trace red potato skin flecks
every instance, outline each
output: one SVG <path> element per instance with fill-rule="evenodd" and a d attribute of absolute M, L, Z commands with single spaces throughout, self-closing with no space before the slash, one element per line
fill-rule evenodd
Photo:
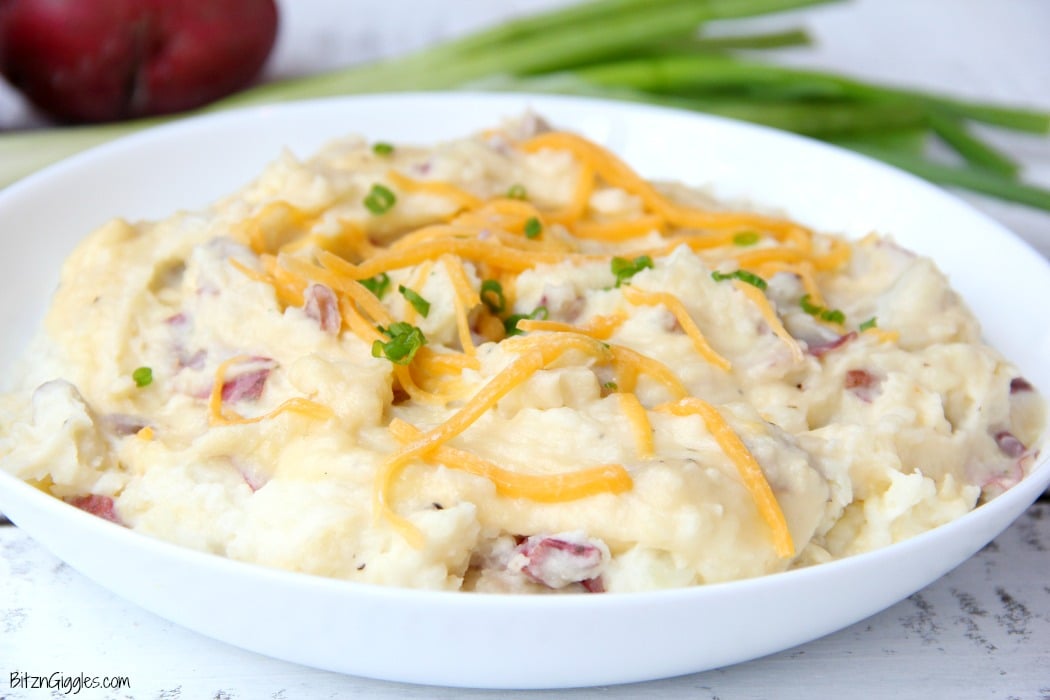
<path fill-rule="evenodd" d="M 112 497 L 92 494 L 81 496 L 66 499 L 69 504 L 94 515 L 114 523 L 124 526 L 125 524 L 116 513 Z"/>
<path fill-rule="evenodd" d="M 100 122 L 172 113 L 202 106 L 246 86 L 259 72 L 275 42 L 278 19 L 274 0 L 0 0 L 0 72 L 40 109 L 61 120 L 71 122 Z"/>
<path fill-rule="evenodd" d="M 527 558 L 528 562 L 522 570 L 529 579 L 537 583 L 553 588 L 558 588 L 571 581 L 581 584 L 586 591 L 594 593 L 604 592 L 604 586 L 600 575 L 595 575 L 602 565 L 602 552 L 592 544 L 566 541 L 557 537 L 531 537 L 519 544 L 517 550 Z"/>
<path fill-rule="evenodd" d="M 309 286 L 305 292 L 304 314 L 317 321 L 321 330 L 332 335 L 337 335 L 342 326 L 342 319 L 338 304 L 338 300 L 334 292 L 328 286 L 316 283 Z"/>

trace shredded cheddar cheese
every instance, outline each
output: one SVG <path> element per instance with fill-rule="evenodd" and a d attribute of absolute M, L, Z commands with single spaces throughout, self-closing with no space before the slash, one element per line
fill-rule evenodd
<path fill-rule="evenodd" d="M 645 409 L 635 394 L 625 392 L 617 393 L 622 408 L 630 423 L 638 448 L 639 457 L 644 458 L 652 457 L 654 453 L 654 444 L 652 427 Z"/>
<path fill-rule="evenodd" d="M 357 139 L 337 142 L 310 159 L 284 158 L 235 194 L 200 211 L 155 222 L 112 222 L 84 241 L 65 264 L 51 309 L 14 393 L 0 396 L 0 467 L 89 512 L 159 536 L 270 566 L 367 583 L 484 592 L 620 592 L 717 583 L 799 568 L 896 540 L 960 514 L 960 505 L 995 496 L 1023 478 L 1046 414 L 1022 373 L 977 339 L 977 321 L 932 264 L 880 238 L 853 243 L 774 214 L 737 210 L 684 186 L 649 182 L 613 153 L 579 136 L 542 130 L 542 119 L 525 119 L 482 138 L 425 149 Z M 937 439 L 941 411 L 964 413 L 949 441 Z M 904 418 L 900 440 L 884 440 L 886 414 Z M 900 505 L 898 475 L 921 499 Z M 700 142 L 681 159 L 708 168 Z M 74 462 L 47 458 L 74 450 Z"/>
<path fill-rule="evenodd" d="M 521 498 L 543 503 L 554 503 L 571 501 L 604 493 L 615 494 L 625 492 L 631 488 L 632 480 L 626 469 L 620 465 L 602 465 L 576 471 L 550 474 L 532 474 L 506 469 L 466 451 L 446 446 L 440 446 L 433 451 L 428 458 L 442 463 L 449 467 L 487 478 L 492 481 L 499 495 L 510 498 Z M 390 432 L 403 444 L 419 437 L 421 431 L 400 419 L 394 419 L 389 426 Z"/>
<path fill-rule="evenodd" d="M 234 365 L 256 361 L 256 359 L 249 356 L 235 356 L 221 363 L 216 370 L 215 377 L 209 399 L 209 418 L 212 425 L 224 426 L 250 424 L 270 419 L 284 412 L 298 413 L 317 420 L 327 420 L 333 416 L 331 409 L 315 402 L 297 397 L 286 400 L 270 412 L 251 418 L 247 418 L 224 406 L 223 395 L 227 372 Z"/>
<path fill-rule="evenodd" d="M 783 341 L 790 351 L 796 363 L 804 362 L 804 355 L 798 343 L 788 332 L 774 310 L 770 302 L 760 289 L 748 283 L 734 279 L 734 286 L 747 297 L 758 309 L 770 330 Z"/>
<path fill-rule="evenodd" d="M 407 192 L 422 193 L 450 200 L 461 209 L 477 209 L 483 202 L 477 197 L 447 182 L 415 180 L 395 170 L 391 170 L 387 175 L 390 182 L 396 187 Z"/>
<path fill-rule="evenodd" d="M 414 179 L 395 169 L 385 173 L 386 181 L 403 193 L 447 199 L 450 208 L 443 220 L 401 233 L 385 246 L 369 241 L 362 226 L 347 221 L 340 236 L 327 242 L 309 231 L 315 216 L 280 203 L 261 210 L 247 228 L 246 241 L 261 257 L 262 273 L 235 259 L 231 264 L 248 278 L 272 285 L 281 304 L 301 307 L 308 284 L 324 284 L 336 294 L 343 327 L 367 346 L 387 341 L 391 323 L 415 324 L 420 316 L 413 303 L 386 303 L 360 283 L 392 271 L 410 269 L 407 286 L 418 294 L 435 264 L 441 264 L 451 288 L 452 312 L 459 347 L 417 347 L 409 364 L 393 364 L 392 378 L 410 401 L 437 408 L 458 404 L 452 416 L 423 432 L 394 417 L 387 426 L 401 445 L 384 460 L 373 481 L 373 514 L 392 523 L 412 545 L 421 546 L 422 535 L 391 503 L 394 483 L 407 464 L 439 462 L 492 480 L 501 495 L 551 502 L 602 492 L 619 493 L 632 486 L 621 466 L 603 466 L 556 478 L 518 473 L 447 444 L 538 371 L 567 362 L 611 367 L 614 390 L 643 460 L 654 456 L 653 428 L 637 393 L 644 378 L 670 399 L 662 408 L 680 415 L 699 413 L 724 450 L 735 460 L 766 522 L 777 532 L 778 553 L 788 549 L 752 459 L 712 406 L 693 397 L 672 368 L 639 350 L 607 343 L 639 306 L 661 306 L 671 313 L 702 359 L 725 373 L 733 369 L 730 360 L 714 350 L 681 299 L 670 292 L 645 290 L 628 284 L 619 288 L 627 308 L 579 323 L 542 316 L 505 320 L 515 302 L 516 277 L 542 265 L 607 263 L 636 238 L 658 236 L 660 243 L 627 255 L 660 258 L 684 245 L 713 264 L 729 261 L 768 276 L 782 271 L 796 274 L 813 300 L 823 302 L 817 274 L 838 269 L 849 259 L 850 247 L 839 241 L 817 245 L 811 231 L 791 221 L 748 212 L 707 210 L 677 203 L 603 148 L 571 133 L 549 132 L 515 145 L 522 153 L 533 154 L 548 150 L 568 152 L 574 160 L 575 185 L 562 209 L 544 210 L 526 198 L 498 195 L 487 199 L 450 182 Z M 322 417 L 328 409 L 303 399 L 291 399 L 263 417 L 244 419 L 221 402 L 225 371 L 246 358 L 233 358 L 219 367 L 208 406 L 213 425 L 261 420 L 286 410 Z M 615 188 L 640 200 L 644 211 L 634 216 L 591 219 L 590 198 L 598 187 Z M 738 280 L 735 285 L 758 309 L 769 328 L 788 346 L 796 362 L 803 360 L 800 346 L 788 333 L 763 292 Z M 497 342 L 514 358 L 486 382 L 464 381 L 464 372 L 480 371 L 478 342 Z M 478 279 L 496 280 L 500 309 L 482 304 Z M 887 339 L 891 334 L 871 328 L 867 332 Z M 502 338 L 513 330 L 526 335 Z"/>
<path fill-rule="evenodd" d="M 724 358 L 712 349 L 686 308 L 678 298 L 666 292 L 652 292 L 639 289 L 631 285 L 622 287 L 622 292 L 625 299 L 633 304 L 650 305 L 663 305 L 673 314 L 685 333 L 691 338 L 698 353 L 706 360 L 723 371 L 731 370 L 731 364 Z"/>
<path fill-rule="evenodd" d="M 795 552 L 793 541 L 782 511 L 760 465 L 738 436 L 714 407 L 698 398 L 688 397 L 675 402 L 657 407 L 657 409 L 680 416 L 697 415 L 701 417 L 708 430 L 723 451 L 735 464 L 742 480 L 755 502 L 761 516 L 769 528 L 776 553 L 781 557 L 791 557 Z"/>

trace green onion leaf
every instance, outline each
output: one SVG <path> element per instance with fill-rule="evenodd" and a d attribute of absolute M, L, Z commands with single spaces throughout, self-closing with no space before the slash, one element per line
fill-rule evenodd
<path fill-rule="evenodd" d="M 524 186 L 520 184 L 514 184 L 507 190 L 506 197 L 511 199 L 524 200 L 527 198 L 527 192 Z"/>
<path fill-rule="evenodd" d="M 396 202 L 396 196 L 390 189 L 379 183 L 375 183 L 364 200 L 364 204 L 369 211 L 375 215 L 381 215 L 387 212 L 393 207 Z"/>
<path fill-rule="evenodd" d="M 818 315 L 823 308 L 811 302 L 811 296 L 807 294 L 800 299 L 800 306 L 805 313 L 812 316 Z"/>
<path fill-rule="evenodd" d="M 132 377 L 136 385 L 140 388 L 145 387 L 151 384 L 153 380 L 152 368 L 146 366 L 142 366 L 134 370 Z"/>
<path fill-rule="evenodd" d="M 616 392 L 618 389 L 618 384 L 614 381 L 609 381 L 602 384 L 602 389 L 603 389 L 609 392 Z"/>
<path fill-rule="evenodd" d="M 524 333 L 517 326 L 518 322 L 523 319 L 538 320 L 546 320 L 550 316 L 547 308 L 543 306 L 538 306 L 530 314 L 514 314 L 508 317 L 504 322 L 504 329 L 507 336 L 519 335 Z"/>
<path fill-rule="evenodd" d="M 542 224 L 539 219 L 535 217 L 531 217 L 525 222 L 524 231 L 526 238 L 533 239 L 540 235 L 543 229 Z"/>
<path fill-rule="evenodd" d="M 825 321 L 838 324 L 841 324 L 845 322 L 845 313 L 837 309 L 832 310 L 828 309 L 823 309 L 820 314 L 820 318 Z"/>
<path fill-rule="evenodd" d="M 419 348 L 426 344 L 426 339 L 421 330 L 417 327 L 404 322 L 395 322 L 388 328 L 378 327 L 379 330 L 391 339 L 386 342 L 379 340 L 374 341 L 372 348 L 372 356 L 378 358 L 383 357 L 397 364 L 407 365 L 411 362 Z"/>
<path fill-rule="evenodd" d="M 506 302 L 501 283 L 496 280 L 489 279 L 482 282 L 479 295 L 482 301 L 494 315 L 504 312 L 506 306 Z"/>
<path fill-rule="evenodd" d="M 877 327 L 877 317 L 874 316 L 860 324 L 859 329 L 861 332 Z"/>
<path fill-rule="evenodd" d="M 830 323 L 843 324 L 846 318 L 843 311 L 836 309 L 828 309 L 820 306 L 813 303 L 809 294 L 805 294 L 800 300 L 800 306 L 805 313 L 814 317 Z"/>
<path fill-rule="evenodd" d="M 368 279 L 359 280 L 359 283 L 374 294 L 377 298 L 382 299 L 390 285 L 390 278 L 385 272 Z"/>
<path fill-rule="evenodd" d="M 384 142 L 378 142 L 373 145 L 372 150 L 376 155 L 385 156 L 391 155 L 394 151 L 394 147 L 392 144 Z"/>
<path fill-rule="evenodd" d="M 427 317 L 430 309 L 431 304 L 416 292 L 400 284 L 398 290 L 407 301 L 412 305 L 414 309 L 424 317 Z"/>
<path fill-rule="evenodd" d="M 737 270 L 730 273 L 721 273 L 717 271 L 712 272 L 712 278 L 716 281 L 721 281 L 731 279 L 736 279 L 756 287 L 761 290 L 766 290 L 768 286 L 767 282 L 759 276 L 746 270 Z"/>
<path fill-rule="evenodd" d="M 757 232 L 751 231 L 743 231 L 736 233 L 733 237 L 733 242 L 735 246 L 745 247 L 757 244 L 761 237 Z"/>
<path fill-rule="evenodd" d="M 613 257 L 610 264 L 611 271 L 616 278 L 616 287 L 620 287 L 625 282 L 629 280 L 636 274 L 644 269 L 651 269 L 654 267 L 652 259 L 647 255 L 643 255 L 630 260 L 619 257 Z"/>

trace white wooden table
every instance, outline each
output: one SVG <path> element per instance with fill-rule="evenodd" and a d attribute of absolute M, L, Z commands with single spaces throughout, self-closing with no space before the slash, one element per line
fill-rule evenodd
<path fill-rule="evenodd" d="M 1006 532 L 967 563 L 923 591 L 876 616 L 833 635 L 771 657 L 712 672 L 644 684 L 549 693 L 520 692 L 515 697 L 632 698 L 838 698 L 842 697 L 1050 699 L 1050 500 L 1043 498 Z M 160 699 L 194 698 L 496 698 L 510 693 L 416 687 L 326 673 L 241 651 L 172 625 L 117 598 L 61 563 L 11 524 L 0 524 L 0 700 L 56 697 Z M 783 27 L 805 22 L 821 42 L 819 48 L 778 52 L 776 60 L 826 68 L 989 100 L 999 99 L 1050 110 L 1050 4 L 1044 0 L 861 0 L 844 5 L 807 11 L 775 23 Z M 383 0 L 283 0 L 281 38 L 267 72 L 268 77 L 295 75 L 407 50 L 518 13 L 561 4 L 562 0 Z M 1050 215 L 969 195 L 965 197 L 1050 256 Z M 996 142 L 1024 163 L 1029 180 L 1050 187 L 1050 138 L 992 135 Z M 24 687 L 20 676 L 128 676 L 130 688 L 72 694 Z M 40 123 L 11 92 L 0 86 L 0 129 Z"/>

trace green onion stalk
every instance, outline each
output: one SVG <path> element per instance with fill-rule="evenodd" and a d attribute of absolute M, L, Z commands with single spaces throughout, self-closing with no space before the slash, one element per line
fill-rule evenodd
<path fill-rule="evenodd" d="M 1037 134 L 1050 134 L 1050 114 L 870 83 L 831 73 L 772 65 L 752 58 L 757 50 L 808 45 L 809 37 L 801 28 L 762 34 L 705 36 L 703 25 L 801 8 L 830 0 L 592 0 L 552 11 L 516 19 L 408 55 L 301 78 L 265 84 L 229 97 L 195 112 L 204 113 L 246 106 L 365 93 L 462 89 L 523 91 L 583 95 L 662 105 L 745 120 L 819 138 L 875 157 L 932 181 L 1050 211 L 1050 192 L 1019 181 L 1019 165 L 974 134 L 972 123 Z M 70 127 L 0 135 L 0 187 L 79 150 L 179 117 L 163 117 L 96 126 Z M 930 158 L 926 147 L 935 139 L 956 153 L 961 164 L 947 165 Z"/>

